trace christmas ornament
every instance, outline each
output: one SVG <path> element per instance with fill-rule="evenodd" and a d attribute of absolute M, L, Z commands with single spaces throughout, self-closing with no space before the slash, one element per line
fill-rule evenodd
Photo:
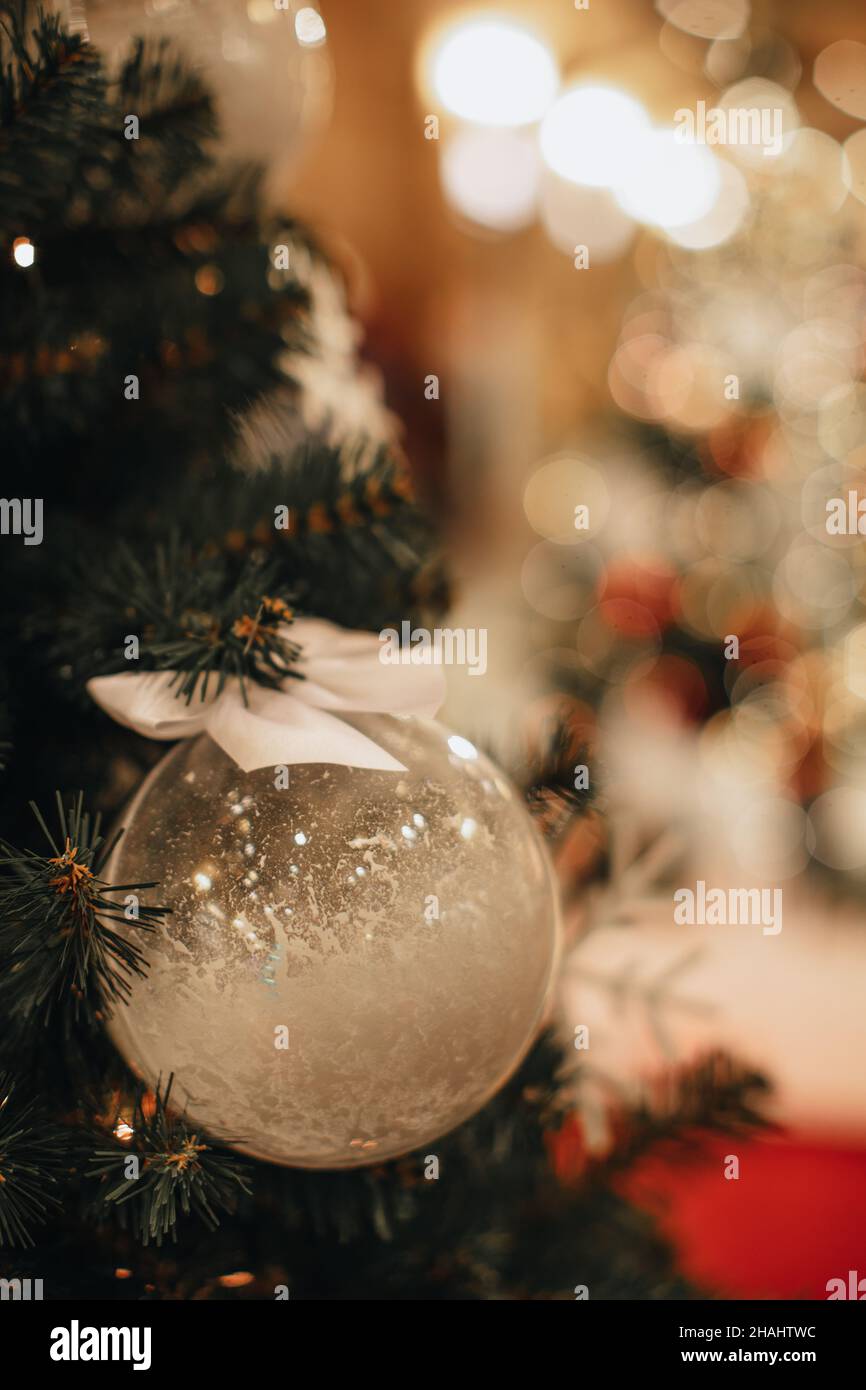
<path fill-rule="evenodd" d="M 232 682 L 186 704 L 174 695 L 175 673 L 110 676 L 88 682 L 93 697 L 119 721 L 150 737 L 184 740 L 152 772 L 134 801 L 107 873 L 113 883 L 156 881 L 173 915 L 147 941 L 148 977 L 135 980 L 111 1024 L 113 1038 L 132 1066 L 152 1085 L 174 1072 L 174 1093 L 200 1127 L 263 1159 L 306 1167 L 339 1168 L 380 1161 L 430 1143 L 478 1110 L 506 1080 L 530 1045 L 542 1016 L 556 948 L 557 905 L 547 856 L 516 790 L 472 744 L 425 717 L 442 703 L 441 671 L 428 664 L 384 664 L 381 638 L 302 618 L 288 629 L 300 655 L 279 690 Z"/>
<path fill-rule="evenodd" d="M 310 24 L 319 16 L 296 0 L 250 0 L 240 4 L 228 0 L 55 0 L 55 7 L 70 31 L 86 35 L 116 69 L 129 55 L 131 42 L 139 36 L 151 41 L 171 40 L 172 52 L 179 54 L 200 74 L 215 99 L 223 153 L 231 157 L 266 164 L 272 176 L 285 173 L 297 160 L 312 128 L 322 125 L 330 105 L 331 76 L 323 23 Z"/>
<path fill-rule="evenodd" d="M 544 849 L 515 790 L 475 747 L 432 721 L 406 716 L 354 716 L 351 725 L 407 769 L 400 773 L 316 763 L 291 765 L 286 782 L 270 769 L 244 774 L 207 734 L 180 744 L 153 770 L 134 803 L 109 871 L 111 882 L 160 880 L 160 895 L 174 913 L 147 943 L 148 977 L 134 982 L 129 1004 L 119 1006 L 111 1027 L 115 1041 L 132 1066 L 152 1084 L 175 1071 L 175 1096 L 186 1102 L 191 1120 L 258 1158 L 304 1167 L 343 1168 L 387 1159 L 430 1143 L 474 1113 L 496 1092 L 522 1058 L 539 1025 L 553 963 L 556 920 L 554 889 Z"/>

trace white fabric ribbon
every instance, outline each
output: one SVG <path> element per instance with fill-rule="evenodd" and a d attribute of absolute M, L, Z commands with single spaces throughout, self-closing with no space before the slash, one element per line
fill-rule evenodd
<path fill-rule="evenodd" d="M 282 764 L 322 762 L 386 771 L 406 771 L 403 765 L 373 741 L 330 712 L 435 715 L 445 696 L 444 678 L 440 667 L 384 664 L 379 660 L 382 644 L 374 633 L 350 631 L 320 619 L 297 619 L 285 634 L 303 650 L 293 669 L 306 678 L 286 677 L 280 688 L 267 688 L 247 679 L 245 705 L 238 678 L 230 678 L 216 696 L 216 677 L 211 676 L 209 695 L 202 701 L 198 689 L 188 704 L 170 688 L 176 672 L 126 673 L 90 679 L 86 688 L 99 706 L 119 723 L 147 737 L 160 740 L 184 739 L 205 732 L 246 772 Z"/>

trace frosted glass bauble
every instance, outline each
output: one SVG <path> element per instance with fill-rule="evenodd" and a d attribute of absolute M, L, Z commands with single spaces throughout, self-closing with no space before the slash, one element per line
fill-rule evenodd
<path fill-rule="evenodd" d="M 538 1030 L 552 971 L 557 935 L 556 896 L 547 855 L 515 788 L 471 743 L 430 720 L 365 714 L 350 721 L 406 765 L 405 774 L 318 764 L 292 765 L 285 774 L 270 768 L 246 774 L 206 735 L 181 743 L 153 770 L 134 802 L 108 872 L 113 883 L 161 881 L 148 898 L 173 908 L 154 936 L 138 937 L 149 962 L 148 976 L 134 981 L 128 1004 L 118 1006 L 110 1031 L 132 1067 L 152 1084 L 175 1073 L 173 1094 L 197 1125 L 261 1159 L 304 1167 L 343 1168 L 390 1158 L 433 1141 L 481 1108 L 515 1069 Z"/>

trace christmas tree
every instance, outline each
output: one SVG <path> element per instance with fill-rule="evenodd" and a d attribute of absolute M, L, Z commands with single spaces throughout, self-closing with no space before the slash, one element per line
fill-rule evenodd
<path fill-rule="evenodd" d="M 264 211 L 258 170 L 224 164 L 211 94 L 172 46 L 131 39 L 126 60 L 115 70 L 94 46 L 25 3 L 3 3 L 0 87 L 0 374 L 6 477 L 3 505 L 2 872 L 0 888 L 0 1232 L 4 1277 L 43 1279 L 47 1298 L 107 1299 L 292 1298 L 572 1299 L 577 1285 L 598 1298 L 680 1298 L 694 1295 L 648 1217 L 621 1196 L 621 1173 L 656 1139 L 754 1123 L 751 1100 L 762 1084 L 716 1059 L 682 1078 L 662 1109 L 623 1112 L 617 1143 L 603 1161 L 585 1155 L 564 1175 L 559 1162 L 582 1072 L 538 1026 L 506 1083 L 432 1145 L 426 1142 L 381 1161 L 363 1123 L 342 1164 L 269 1162 L 230 1112 L 212 1134 L 201 1128 L 178 1060 L 154 1076 L 116 1049 L 112 1025 L 153 971 L 162 940 L 183 940 L 183 912 L 165 889 L 178 839 L 196 830 L 173 821 L 168 802 L 152 805 L 147 876 L 114 877 L 133 830 L 125 804 L 164 750 L 141 734 L 143 716 L 114 706 L 110 681 L 148 678 L 187 723 L 235 695 L 235 726 L 303 683 L 304 623 L 319 622 L 322 666 L 345 659 L 344 635 L 437 621 L 447 609 L 448 587 L 434 526 L 414 499 L 410 466 L 390 437 L 345 437 L 331 419 L 311 428 L 294 362 L 323 355 L 320 296 L 340 296 L 340 275 L 304 227 Z M 517 777 L 541 829 L 555 845 L 586 811 L 587 794 L 571 777 L 579 751 L 570 728 L 553 725 Z M 288 961 L 256 940 L 237 949 L 266 997 Z M 312 708 L 373 712 L 374 724 L 347 723 L 362 743 L 387 742 L 373 695 Z M 482 978 L 467 978 L 460 1011 L 470 1025 L 484 1003 Z M 287 796 L 300 796 L 305 781 L 287 756 Z M 253 1112 L 265 1105 L 249 1068 L 242 1075 Z M 547 929 L 542 919 L 523 923 L 528 951 Z M 352 910 L 328 921 L 332 933 L 357 927 Z M 209 876 L 190 860 L 185 867 L 204 893 Z M 406 825 L 406 840 L 423 831 L 423 815 Z M 237 817 L 245 814 L 240 768 Z M 211 775 L 190 763 L 187 779 Z M 418 1111 L 430 1108 L 420 1082 Z"/>

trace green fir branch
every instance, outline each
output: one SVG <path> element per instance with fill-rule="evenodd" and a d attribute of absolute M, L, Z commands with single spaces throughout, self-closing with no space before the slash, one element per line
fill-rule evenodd
<path fill-rule="evenodd" d="M 64 1137 L 61 1131 L 45 1119 L 34 1100 L 19 1102 L 14 1081 L 9 1073 L 0 1073 L 0 1244 L 26 1246 L 34 1245 L 31 1228 L 45 1223 L 61 1203 L 51 1189 L 56 1187 L 62 1161 Z"/>
<path fill-rule="evenodd" d="M 551 721 L 543 733 L 541 746 L 524 779 L 526 786 L 525 796 L 530 810 L 547 837 L 552 840 L 560 837 L 572 822 L 586 813 L 593 801 L 595 793 L 591 777 L 586 778 L 589 784 L 586 788 L 576 788 L 576 768 L 581 765 L 589 767 L 588 750 L 577 739 L 566 719 L 557 718 Z"/>
<path fill-rule="evenodd" d="M 242 1163 L 215 1150 L 212 1144 L 192 1130 L 185 1116 L 169 1109 L 173 1079 L 171 1075 L 164 1091 L 159 1084 L 155 1092 L 138 1091 L 129 1125 L 123 1127 L 129 1141 L 95 1149 L 88 1176 L 100 1178 L 101 1189 L 95 1201 L 96 1211 L 103 1218 L 112 1213 L 146 1245 L 153 1241 L 159 1246 L 167 1236 L 175 1239 L 179 1216 L 194 1214 L 212 1231 L 219 1225 L 218 1211 L 233 1212 L 239 1194 L 251 1192 Z"/>
<path fill-rule="evenodd" d="M 41 854 L 0 842 L 0 1008 L 19 1026 L 47 1025 L 59 1009 L 69 1025 L 83 1016 L 93 1020 L 110 1014 L 112 1004 L 129 996 L 132 977 L 146 974 L 146 963 L 141 947 L 118 933 L 109 923 L 133 924 L 139 932 L 152 933 L 170 909 L 137 902 L 139 894 L 154 887 L 155 883 L 109 884 L 101 875 L 122 831 L 108 841 L 100 833 L 100 817 L 90 818 L 80 793 L 67 809 L 56 792 L 58 835 L 54 835 L 36 805 L 30 805 L 53 853 Z M 135 897 L 134 915 L 128 916 L 124 895 Z"/>
<path fill-rule="evenodd" d="M 55 624 L 55 659 L 69 664 L 84 677 L 123 671 L 171 671 L 177 673 L 175 694 L 187 704 L 221 692 L 229 678 L 238 678 L 245 699 L 248 680 L 274 689 L 288 676 L 301 678 L 292 668 L 301 653 L 290 632 L 294 616 L 290 596 L 279 583 L 275 567 L 256 556 L 240 559 L 210 548 L 195 549 L 173 534 L 165 545 L 155 545 L 146 556 L 122 541 L 95 573 L 85 562 L 73 577 L 79 599 L 75 612 L 61 614 Z M 125 659 L 130 636 L 138 639 L 138 659 Z M 122 608 L 117 595 L 124 594 Z"/>

